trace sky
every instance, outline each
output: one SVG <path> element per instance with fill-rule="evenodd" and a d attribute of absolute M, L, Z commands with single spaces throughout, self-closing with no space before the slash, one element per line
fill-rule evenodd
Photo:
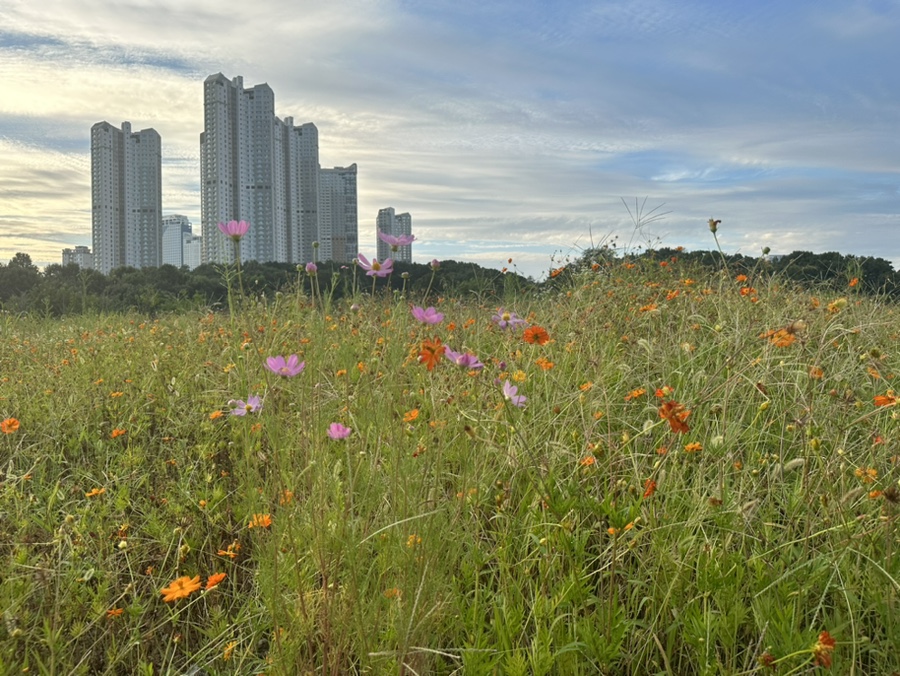
<path fill-rule="evenodd" d="M 469 260 L 494 269 L 507 266 L 537 279 L 590 246 L 715 248 L 706 221 L 720 218 L 719 237 L 724 250 L 754 256 L 767 246 L 776 255 L 801 250 L 881 257 L 900 265 L 900 0 L 329 0 L 0 0 L 0 262 L 23 250 L 40 266 L 61 261 L 61 248 L 91 244 L 90 127 L 100 121 L 155 129 L 162 137 L 163 212 L 185 214 L 200 229 L 199 135 L 203 130 L 202 81 L 212 73 L 243 77 L 245 87 L 268 82 L 275 94 L 276 116 L 317 124 L 322 167 L 358 165 L 359 232 L 361 253 L 374 255 L 376 212 L 387 205 L 413 216 L 414 261 Z"/>

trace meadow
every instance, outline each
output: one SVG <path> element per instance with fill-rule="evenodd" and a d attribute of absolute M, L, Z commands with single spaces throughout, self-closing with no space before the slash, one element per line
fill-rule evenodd
<path fill-rule="evenodd" d="M 0 672 L 40 674 L 795 674 L 799 673 L 890 674 L 900 671 L 898 530 L 898 401 L 893 392 L 900 313 L 888 300 L 859 295 L 853 279 L 842 292 L 807 290 L 776 277 L 686 267 L 676 258 L 606 259 L 573 269 L 543 293 L 440 298 L 419 288 L 392 294 L 370 289 L 333 303 L 305 287 L 267 299 L 234 299 L 231 312 L 189 312 L 164 316 L 88 315 L 58 320 L 0 314 Z"/>

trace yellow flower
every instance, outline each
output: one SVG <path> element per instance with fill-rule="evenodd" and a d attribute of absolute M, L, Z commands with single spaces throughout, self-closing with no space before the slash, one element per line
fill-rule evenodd
<path fill-rule="evenodd" d="M 95 497 L 102 494 L 106 492 L 106 488 L 96 488 L 96 487 L 85 493 L 85 497 L 90 498 Z"/>

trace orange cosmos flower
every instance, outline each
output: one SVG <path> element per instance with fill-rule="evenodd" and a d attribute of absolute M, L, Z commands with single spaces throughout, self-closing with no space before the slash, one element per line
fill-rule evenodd
<path fill-rule="evenodd" d="M 5 434 L 11 434 L 15 432 L 19 429 L 20 425 L 19 420 L 15 418 L 9 418 L 0 422 L 0 431 Z"/>
<path fill-rule="evenodd" d="M 812 651 L 814 658 L 814 664 L 826 668 L 830 668 L 832 663 L 831 653 L 834 649 L 836 642 L 827 631 L 822 631 L 819 636 L 816 644 L 813 646 Z"/>
<path fill-rule="evenodd" d="M 550 370 L 554 368 L 555 364 L 543 357 L 540 357 L 534 362 L 544 370 Z"/>
<path fill-rule="evenodd" d="M 652 496 L 655 492 L 657 487 L 657 483 L 651 479 L 647 479 L 644 483 L 645 490 L 643 494 L 643 498 L 648 498 Z"/>
<path fill-rule="evenodd" d="M 685 433 L 690 431 L 686 421 L 692 411 L 685 409 L 684 405 L 674 401 L 665 401 L 659 408 L 659 417 L 668 421 L 673 432 L 680 433 Z"/>
<path fill-rule="evenodd" d="M 684 448 L 685 452 L 690 453 L 702 451 L 702 444 L 698 442 L 693 442 L 685 445 Z"/>
<path fill-rule="evenodd" d="M 879 407 L 886 406 L 892 406 L 897 404 L 898 399 L 894 394 L 893 390 L 889 390 L 885 395 L 878 395 L 874 397 L 874 402 L 875 406 Z"/>
<path fill-rule="evenodd" d="M 106 488 L 96 488 L 96 487 L 85 493 L 85 497 L 90 498 L 95 497 L 102 494 L 106 492 Z"/>
<path fill-rule="evenodd" d="M 125 429 L 118 428 L 114 428 L 116 429 L 113 429 L 110 436 L 114 439 L 126 434 L 127 433 Z"/>
<path fill-rule="evenodd" d="M 260 527 L 263 528 L 269 528 L 272 523 L 272 519 L 270 514 L 265 514 L 257 513 L 259 514 L 254 514 L 249 524 L 248 523 L 248 528 Z"/>
<path fill-rule="evenodd" d="M 646 389 L 642 388 L 633 389 L 629 394 L 624 397 L 625 401 L 629 401 L 637 398 L 645 394 L 646 394 Z"/>
<path fill-rule="evenodd" d="M 160 590 L 163 595 L 163 601 L 167 603 L 190 596 L 194 592 L 200 589 L 201 585 L 199 575 L 192 578 L 188 576 L 183 576 L 176 579 L 167 587 Z"/>
<path fill-rule="evenodd" d="M 442 344 L 440 339 L 436 337 L 431 340 L 424 340 L 422 344 L 419 356 L 419 361 L 426 365 L 427 370 L 430 371 L 440 362 L 441 358 L 444 354 L 446 347 Z"/>
<path fill-rule="evenodd" d="M 542 327 L 534 325 L 525 330 L 523 337 L 525 342 L 542 346 L 549 342 L 550 337 L 547 331 Z"/>
<path fill-rule="evenodd" d="M 212 589 L 222 582 L 228 575 L 225 573 L 215 573 L 209 577 L 205 586 L 204 589 L 208 591 Z"/>
<path fill-rule="evenodd" d="M 418 418 L 419 414 L 419 409 L 415 408 L 405 413 L 403 419 L 405 423 L 410 423 L 414 421 Z"/>
<path fill-rule="evenodd" d="M 121 616 L 124 612 L 124 608 L 113 608 L 106 611 L 106 617 L 110 619 L 115 618 Z"/>

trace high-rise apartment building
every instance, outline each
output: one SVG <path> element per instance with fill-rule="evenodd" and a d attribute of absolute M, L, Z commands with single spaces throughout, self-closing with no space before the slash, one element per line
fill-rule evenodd
<path fill-rule="evenodd" d="M 130 123 L 123 121 L 121 130 L 104 121 L 91 127 L 92 217 L 92 235 L 94 267 L 105 274 L 120 266 L 144 267 L 160 265 L 162 244 L 161 205 L 161 138 L 153 128 L 132 132 Z"/>
<path fill-rule="evenodd" d="M 162 264 L 168 264 L 179 268 L 184 265 L 184 247 L 185 235 L 192 235 L 191 223 L 187 217 L 179 214 L 173 214 L 162 217 Z"/>
<path fill-rule="evenodd" d="M 319 176 L 319 235 L 320 247 L 317 255 L 319 260 L 349 263 L 358 253 L 357 165 L 355 163 L 347 167 L 335 167 L 331 169 L 321 169 Z"/>
<path fill-rule="evenodd" d="M 77 246 L 73 249 L 69 248 L 63 249 L 62 254 L 62 265 L 76 264 L 83 269 L 93 269 L 93 256 L 89 247 L 85 246 Z"/>
<path fill-rule="evenodd" d="M 376 220 L 376 230 L 385 234 L 397 236 L 402 235 L 412 235 L 412 222 L 410 213 L 396 214 L 393 206 L 379 210 Z M 376 232 L 377 248 L 377 258 L 381 261 L 387 258 L 391 258 L 395 261 L 402 262 L 412 262 L 412 245 L 400 246 L 397 252 L 392 251 L 390 245 L 378 238 Z"/>
<path fill-rule="evenodd" d="M 203 257 L 205 262 L 230 262 L 233 258 L 232 242 L 218 231 L 217 223 L 243 219 L 250 223 L 250 229 L 241 242 L 241 259 L 246 260 L 291 262 L 302 263 L 313 259 L 312 243 L 318 239 L 318 130 L 312 122 L 294 127 L 293 118 L 278 119 L 274 113 L 274 93 L 266 83 L 245 90 L 241 76 L 229 80 L 220 73 L 208 77 L 204 83 L 204 131 L 201 135 L 201 198 Z"/>

